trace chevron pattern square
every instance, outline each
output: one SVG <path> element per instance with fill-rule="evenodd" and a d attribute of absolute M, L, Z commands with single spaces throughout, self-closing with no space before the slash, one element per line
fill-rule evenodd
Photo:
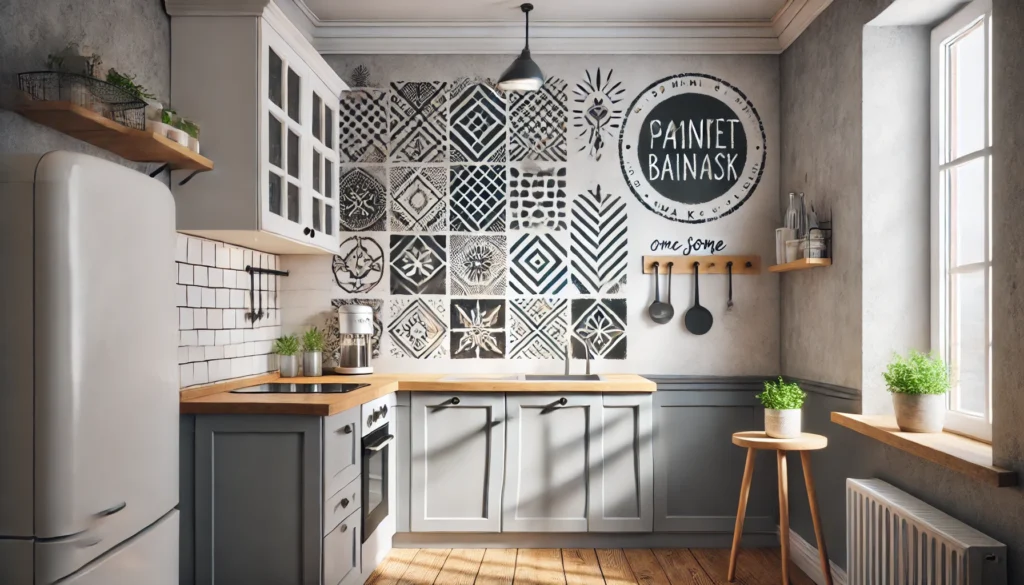
<path fill-rule="evenodd" d="M 391 344 L 390 353 L 393 357 L 423 359 L 442 358 L 447 356 L 448 350 L 446 339 L 448 335 L 446 306 L 442 299 L 417 298 L 405 299 L 391 299 L 389 306 L 390 323 L 388 327 L 389 337 Z"/>
<path fill-rule="evenodd" d="M 516 295 L 551 295 L 560 293 L 566 287 L 568 269 L 565 248 L 553 234 L 542 233 L 538 234 L 528 233 L 523 235 L 511 246 L 510 259 L 510 273 L 509 286 Z"/>
<path fill-rule="evenodd" d="M 452 165 L 450 176 L 450 187 L 451 193 L 449 204 L 451 212 L 450 223 L 451 231 L 474 232 L 504 232 L 506 225 L 506 212 L 505 208 L 506 192 L 505 165 Z"/>
<path fill-rule="evenodd" d="M 452 92 L 449 119 L 449 136 L 451 144 L 451 162 L 505 162 L 507 158 L 506 153 L 506 105 L 503 96 L 487 85 L 463 80 Z"/>
<path fill-rule="evenodd" d="M 509 358 L 531 360 L 538 359 L 563 359 L 564 355 L 568 328 L 568 303 L 567 299 L 549 298 L 516 298 L 509 301 Z"/>
<path fill-rule="evenodd" d="M 391 214 L 390 219 L 391 230 L 398 231 L 435 232 L 445 231 L 447 227 L 447 208 L 448 170 L 443 166 L 424 166 L 414 167 L 394 166 L 388 170 L 390 185 Z"/>
<path fill-rule="evenodd" d="M 548 78 L 538 91 L 524 92 L 513 92 L 510 96 L 509 115 L 511 122 L 510 147 L 510 161 L 519 162 L 527 160 L 550 161 L 567 161 L 567 140 L 566 135 L 568 113 L 567 100 L 567 82 L 558 78 Z"/>
<path fill-rule="evenodd" d="M 586 349 L 583 344 L 585 342 L 589 344 L 593 356 L 605 359 L 626 359 L 627 351 L 626 335 L 627 317 L 626 299 L 588 299 L 573 299 L 571 305 L 572 327 L 572 354 L 574 358 L 586 359 Z"/>
<path fill-rule="evenodd" d="M 442 295 L 446 293 L 447 268 L 447 237 L 443 236 L 396 235 L 392 234 L 390 238 L 391 263 L 390 270 L 390 292 L 395 295 L 410 295 L 431 294 Z"/>
<path fill-rule="evenodd" d="M 392 82 L 390 94 L 390 122 L 389 126 L 390 142 L 390 161 L 395 162 L 447 162 L 448 158 L 446 125 L 448 100 L 447 84 L 443 82 Z"/>
<path fill-rule="evenodd" d="M 450 286 L 450 294 L 459 296 L 482 295 L 502 296 L 506 293 L 507 256 L 505 235 L 450 235 L 450 259 L 449 264 Z"/>
<path fill-rule="evenodd" d="M 509 167 L 509 213 L 510 230 L 565 230 L 567 226 L 566 166 L 533 172 Z"/>
<path fill-rule="evenodd" d="M 343 93 L 339 106 L 338 116 L 339 120 L 338 137 L 340 163 L 382 163 L 387 159 L 388 146 L 387 91 L 372 89 L 362 89 Z"/>
<path fill-rule="evenodd" d="M 571 280 L 580 294 L 615 294 L 623 290 L 627 273 L 627 221 L 626 204 L 621 197 L 607 193 L 603 193 L 599 184 L 595 189 L 574 198 L 572 207 L 571 230 Z"/>

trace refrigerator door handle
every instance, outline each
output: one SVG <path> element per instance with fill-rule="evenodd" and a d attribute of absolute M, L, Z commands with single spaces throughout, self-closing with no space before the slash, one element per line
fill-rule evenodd
<path fill-rule="evenodd" d="M 121 502 L 107 509 L 101 511 L 94 514 L 88 528 L 79 532 L 69 535 L 52 539 L 40 539 L 40 540 L 65 542 L 74 544 L 77 548 L 88 548 L 99 544 L 103 539 L 100 537 L 95 536 L 94 532 L 102 521 L 118 513 L 126 508 L 126 502 Z"/>
<path fill-rule="evenodd" d="M 126 506 L 126 502 L 122 502 L 118 504 L 100 512 L 95 515 L 97 519 L 104 518 L 115 514 L 123 510 Z"/>

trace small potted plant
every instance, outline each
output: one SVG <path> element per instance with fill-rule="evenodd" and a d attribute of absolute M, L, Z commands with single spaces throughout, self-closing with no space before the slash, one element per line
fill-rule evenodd
<path fill-rule="evenodd" d="M 188 135 L 188 148 L 199 155 L 199 126 L 190 120 L 181 118 L 177 124 L 176 127 Z"/>
<path fill-rule="evenodd" d="M 757 395 L 765 409 L 765 432 L 769 437 L 785 439 L 798 438 L 802 433 L 801 412 L 806 396 L 796 383 L 786 383 L 780 375 L 777 381 L 769 380 L 764 382 L 764 391 Z"/>
<path fill-rule="evenodd" d="M 293 335 L 286 335 L 277 339 L 274 344 L 273 351 L 278 357 L 279 369 L 281 377 L 290 378 L 297 377 L 299 373 L 298 358 L 299 348 L 299 341 L 297 337 Z"/>
<path fill-rule="evenodd" d="M 325 347 L 325 337 L 323 333 L 320 329 L 314 327 L 304 333 L 302 341 L 303 357 L 303 376 L 310 377 L 318 377 L 322 375 L 322 353 Z"/>
<path fill-rule="evenodd" d="M 946 407 L 945 395 L 950 386 L 946 365 L 938 356 L 912 351 L 906 356 L 895 354 L 883 375 L 889 392 L 892 393 L 897 424 L 903 432 L 939 432 L 943 430 Z"/>

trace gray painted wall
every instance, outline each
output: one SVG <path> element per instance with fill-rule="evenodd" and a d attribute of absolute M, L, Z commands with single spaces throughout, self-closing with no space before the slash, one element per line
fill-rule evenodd
<path fill-rule="evenodd" d="M 863 178 L 874 159 L 861 153 L 862 138 L 884 150 L 899 137 L 863 136 L 878 109 L 865 85 L 878 83 L 907 64 L 889 65 L 890 71 L 864 70 L 867 62 L 881 68 L 887 61 L 872 51 L 903 46 L 905 56 L 914 50 L 901 42 L 913 37 L 913 32 L 863 30 L 892 0 L 835 1 L 781 58 L 782 191 L 821 192 L 837 210 L 836 263 L 830 269 L 789 275 L 782 279 L 782 371 L 789 376 L 846 386 L 855 394 L 863 391 L 865 411 L 883 406 L 869 361 L 879 359 L 867 346 L 881 342 L 886 353 L 920 333 L 912 316 L 902 328 L 883 329 L 865 303 L 888 292 L 882 287 L 893 266 L 869 261 L 868 228 L 892 218 L 880 212 L 875 186 Z M 1024 162 L 1019 151 L 1024 144 L 1024 82 L 1014 67 L 1024 50 L 1024 6 L 1017 0 L 992 0 L 997 30 L 994 40 L 994 116 L 996 159 L 994 165 L 994 260 L 998 267 L 994 283 L 994 446 L 997 464 L 1024 470 L 1024 436 L 1019 423 L 1024 413 L 1024 398 L 1017 389 L 1024 373 L 1021 361 L 1024 298 L 1015 289 L 1024 279 L 1024 230 L 1020 229 L 1024 208 L 1019 186 L 1024 183 Z M 845 567 L 845 477 L 879 477 L 1009 545 L 1009 582 L 1024 581 L 1024 489 L 992 488 L 830 423 L 831 411 L 861 412 L 861 400 L 812 394 L 805 408 L 805 428 L 830 437 L 830 448 L 812 456 L 827 539 L 834 560 Z M 814 541 L 798 468 L 791 469 L 793 527 L 805 540 Z M 902 88 L 910 93 L 915 81 L 903 79 Z M 901 338 L 885 340 L 886 331 L 898 332 Z M 919 288 L 919 272 L 907 278 Z"/>
<path fill-rule="evenodd" d="M 63 49 L 68 42 L 75 42 L 101 55 L 103 72 L 112 67 L 138 76 L 137 81 L 163 99 L 170 98 L 170 34 L 169 19 L 160 0 L 4 0 L 0 5 L 0 96 L 7 104 L 17 89 L 17 73 L 45 69 L 47 54 Z M 43 152 L 60 149 L 82 152 L 125 164 L 124 160 L 105 150 L 97 148 L 30 121 L 8 110 L 0 109 L 0 152 Z M 134 168 L 145 171 L 148 165 L 128 164 Z"/>

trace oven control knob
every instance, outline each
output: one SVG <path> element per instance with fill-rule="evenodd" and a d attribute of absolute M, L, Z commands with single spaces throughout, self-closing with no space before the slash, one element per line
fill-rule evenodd
<path fill-rule="evenodd" d="M 372 415 L 367 417 L 367 422 L 366 420 L 367 426 L 371 426 L 373 424 L 374 420 L 374 419 L 372 416 Z"/>
<path fill-rule="evenodd" d="M 382 413 L 382 417 L 386 417 L 388 410 L 387 406 L 385 404 L 381 409 Z"/>

